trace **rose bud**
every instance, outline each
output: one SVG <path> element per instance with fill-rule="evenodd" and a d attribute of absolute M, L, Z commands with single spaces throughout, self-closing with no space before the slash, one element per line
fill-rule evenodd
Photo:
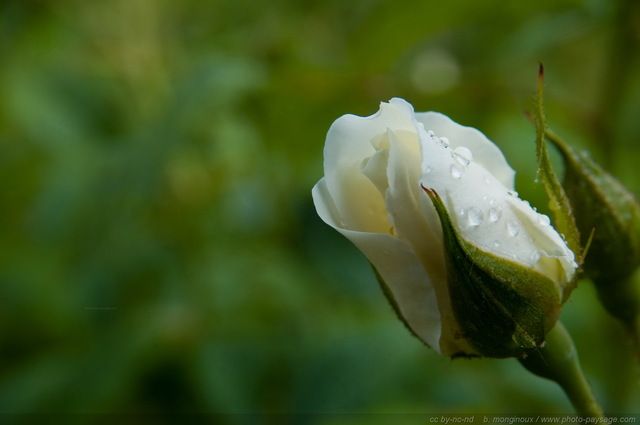
<path fill-rule="evenodd" d="M 634 196 L 616 179 L 595 162 L 586 151 L 577 151 L 569 146 L 556 136 L 552 135 L 549 139 L 560 151 L 565 167 L 563 186 L 572 206 L 578 228 L 582 238 L 582 243 L 586 244 L 589 237 L 593 230 L 593 237 L 585 261 L 584 268 L 589 277 L 596 280 L 616 280 L 629 276 L 640 264 L 640 207 Z"/>
<path fill-rule="evenodd" d="M 633 324 L 640 311 L 640 300 L 633 275 L 640 265 L 640 207 L 633 194 L 595 162 L 586 151 L 576 151 L 552 132 L 547 132 L 548 138 L 560 151 L 565 167 L 563 186 L 572 208 L 576 224 L 581 236 L 583 246 L 589 244 L 583 265 L 586 275 L 594 281 L 600 298 L 609 311 L 615 316 Z"/>
<path fill-rule="evenodd" d="M 369 117 L 346 115 L 335 121 L 328 132 L 324 152 L 324 176 L 313 189 L 313 199 L 320 217 L 355 244 L 371 262 L 387 296 L 400 318 L 415 335 L 439 353 L 449 356 L 482 356 L 499 357 L 518 356 L 542 343 L 546 331 L 555 323 L 562 300 L 566 299 L 577 266 L 573 253 L 551 225 L 548 217 L 538 213 L 514 192 L 514 173 L 499 149 L 478 130 L 460 125 L 437 112 L 415 113 L 411 104 L 397 98 L 381 104 L 379 112 Z"/>

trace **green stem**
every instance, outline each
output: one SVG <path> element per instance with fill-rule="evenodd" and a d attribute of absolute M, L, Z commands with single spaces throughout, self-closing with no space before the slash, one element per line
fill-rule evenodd
<path fill-rule="evenodd" d="M 527 358 L 519 360 L 527 370 L 537 375 L 554 381 L 559 384 L 568 396 L 578 415 L 593 417 L 602 417 L 603 414 L 583 373 L 579 363 L 577 351 L 569 334 L 561 323 L 557 323 L 547 335 L 546 345 L 538 350 L 531 352 Z"/>

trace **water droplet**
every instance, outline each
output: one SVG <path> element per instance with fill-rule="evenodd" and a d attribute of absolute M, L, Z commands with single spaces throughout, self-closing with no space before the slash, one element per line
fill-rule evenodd
<path fill-rule="evenodd" d="M 450 144 L 450 142 L 448 138 L 446 137 L 440 137 L 439 140 L 441 144 L 445 146 L 449 146 Z"/>
<path fill-rule="evenodd" d="M 537 263 L 540 259 L 541 258 L 541 254 L 539 250 L 534 250 L 531 254 L 530 259 L 533 264 Z"/>
<path fill-rule="evenodd" d="M 450 168 L 450 170 L 452 177 L 456 179 L 460 179 L 464 174 L 465 170 L 463 166 L 459 164 L 452 164 Z"/>
<path fill-rule="evenodd" d="M 496 199 L 494 198 L 490 198 L 489 201 L 489 205 L 494 206 L 495 206 L 496 203 Z"/>
<path fill-rule="evenodd" d="M 499 248 L 501 246 L 501 242 L 499 240 L 495 240 L 493 243 L 494 248 Z"/>
<path fill-rule="evenodd" d="M 477 226 L 481 224 L 484 218 L 484 214 L 483 213 L 480 209 L 473 207 L 472 207 L 467 210 L 467 216 L 468 224 L 471 226 Z"/>
<path fill-rule="evenodd" d="M 483 180 L 485 184 L 489 185 L 491 184 L 491 180 L 489 176 L 487 175 L 488 176 L 484 176 Z"/>
<path fill-rule="evenodd" d="M 519 228 L 518 224 L 513 221 L 508 221 L 507 224 L 507 229 L 510 236 L 514 237 L 518 235 L 520 231 L 520 226 Z"/>
<path fill-rule="evenodd" d="M 430 131 L 427 131 L 428 136 L 431 136 L 429 137 L 434 138 L 435 134 L 432 130 L 428 130 Z"/>
<path fill-rule="evenodd" d="M 519 196 L 518 192 L 514 191 L 508 191 L 507 194 L 512 197 L 517 197 Z"/>
<path fill-rule="evenodd" d="M 464 216 L 466 213 L 464 208 L 460 208 L 459 213 L 460 216 Z"/>
<path fill-rule="evenodd" d="M 490 222 L 498 222 L 502 216 L 502 209 L 499 207 L 495 208 L 490 208 L 488 213 L 489 217 Z"/>
<path fill-rule="evenodd" d="M 539 215 L 538 216 L 538 221 L 540 225 L 545 226 L 549 226 L 551 221 L 550 218 L 546 215 L 541 214 Z"/>
<path fill-rule="evenodd" d="M 452 156 L 464 167 L 468 166 L 472 159 L 472 154 L 470 150 L 468 148 L 464 147 L 458 147 L 453 150 Z"/>
<path fill-rule="evenodd" d="M 424 173 L 427 174 L 431 173 L 432 169 L 432 167 L 430 166 L 426 166 L 425 170 L 424 168 Z"/>

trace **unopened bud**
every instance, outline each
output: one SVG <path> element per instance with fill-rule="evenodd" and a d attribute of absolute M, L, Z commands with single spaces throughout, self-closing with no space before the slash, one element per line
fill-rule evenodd
<path fill-rule="evenodd" d="M 576 151 L 554 135 L 548 138 L 561 152 L 565 166 L 564 188 L 571 203 L 576 223 L 580 232 L 583 246 L 587 244 L 588 240 L 593 231 L 593 238 L 584 261 L 584 268 L 588 276 L 598 283 L 613 282 L 628 278 L 640 264 L 640 207 L 633 195 L 616 179 L 604 170 L 584 151 Z"/>

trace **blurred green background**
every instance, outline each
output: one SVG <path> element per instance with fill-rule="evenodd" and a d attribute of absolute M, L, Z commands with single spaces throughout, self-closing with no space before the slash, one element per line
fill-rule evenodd
<path fill-rule="evenodd" d="M 573 410 L 558 386 L 527 374 L 515 360 L 450 360 L 439 356 L 411 336 L 396 319 L 362 254 L 316 216 L 309 191 L 322 174 L 322 149 L 329 124 L 342 114 L 373 115 L 381 101 L 400 95 L 419 110 L 439 110 L 459 122 L 481 129 L 502 148 L 517 174 L 518 192 L 543 211 L 546 203 L 541 186 L 535 184 L 534 130 L 522 113 L 531 108 L 539 62 L 545 63 L 548 124 L 572 143 L 586 148 L 636 193 L 640 193 L 637 164 L 640 160 L 640 10 L 636 1 L 582 0 L 497 1 L 285 0 L 184 0 L 4 0 L 0 8 L 0 271 L 0 417 L 3 422 L 28 420 L 23 414 L 71 414 L 90 422 L 110 413 L 124 415 L 136 423 L 154 423 L 162 415 L 195 415 L 201 423 L 268 424 L 426 423 L 429 414 L 567 414 Z M 602 312 L 589 282 L 582 282 L 563 312 L 564 321 L 576 340 L 587 375 L 607 413 L 640 413 L 640 376 L 620 327 Z"/>

